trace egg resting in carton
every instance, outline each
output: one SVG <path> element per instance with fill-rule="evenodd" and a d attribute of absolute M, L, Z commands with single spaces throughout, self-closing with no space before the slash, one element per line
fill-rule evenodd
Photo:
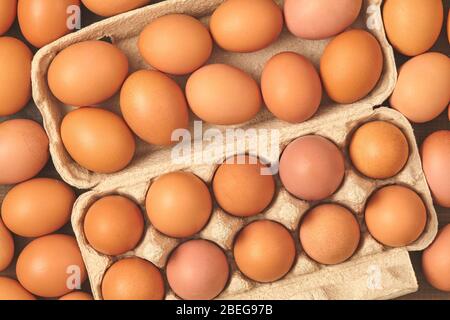
<path fill-rule="evenodd" d="M 297 137 L 310 134 L 317 134 L 328 138 L 344 151 L 346 158 L 346 174 L 341 188 L 326 201 L 337 202 L 351 209 L 360 221 L 362 235 L 360 245 L 354 256 L 347 262 L 334 266 L 323 266 L 313 261 L 301 250 L 296 230 L 301 217 L 315 204 L 296 199 L 285 190 L 277 177 L 277 193 L 270 207 L 256 217 L 244 219 L 225 214 L 216 204 L 209 223 L 196 237 L 214 241 L 226 251 L 231 267 L 229 284 L 218 298 L 229 299 L 385 299 L 397 297 L 417 290 L 417 283 L 407 251 L 422 250 L 430 244 L 437 232 L 437 220 L 430 193 L 423 174 L 416 142 L 411 126 L 401 114 L 386 108 L 372 109 L 385 101 L 394 88 L 397 75 L 393 51 L 386 38 L 381 19 L 381 0 L 364 0 L 360 16 L 350 28 L 363 28 L 372 33 L 379 41 L 383 50 L 384 64 L 382 76 L 374 90 L 362 100 L 350 105 L 336 105 L 325 96 L 318 112 L 311 120 L 298 124 L 289 124 L 276 119 L 265 109 L 249 122 L 232 128 L 278 130 L 282 146 L 280 150 Z M 106 270 L 115 261 L 124 256 L 137 256 L 148 260 L 164 270 L 170 252 L 182 241 L 162 235 L 147 222 L 145 235 L 135 250 L 120 257 L 111 257 L 100 254 L 88 244 L 83 231 L 84 216 L 92 203 L 105 195 L 118 194 L 126 196 L 140 204 L 144 212 L 145 197 L 152 180 L 165 173 L 180 170 L 192 172 L 210 184 L 217 166 L 230 154 L 216 154 L 216 164 L 175 164 L 171 162 L 171 149 L 152 146 L 140 141 L 133 161 L 125 170 L 107 175 L 90 172 L 74 162 L 65 150 L 60 135 L 60 126 L 63 118 L 72 108 L 61 103 L 51 93 L 47 84 L 46 76 L 49 65 L 59 51 L 77 42 L 107 38 L 128 56 L 131 71 L 150 68 L 140 56 L 137 46 L 138 36 L 145 26 L 158 17 L 173 13 L 184 13 L 198 18 L 207 25 L 211 13 L 225 0 L 169 0 L 104 20 L 62 38 L 40 50 L 34 58 L 32 68 L 33 97 L 43 117 L 44 125 L 50 140 L 50 149 L 55 167 L 66 183 L 81 189 L 93 189 L 77 199 L 72 216 L 72 224 L 84 259 L 95 298 L 101 299 L 101 281 Z M 297 258 L 292 270 L 280 281 L 263 285 L 250 280 L 239 272 L 232 258 L 232 243 L 237 232 L 250 221 L 263 218 L 278 221 L 291 231 L 297 246 Z M 394 183 L 405 184 L 417 191 L 424 201 L 427 208 L 428 218 L 426 228 L 421 237 L 408 247 L 392 249 L 383 246 L 373 239 L 363 225 L 364 204 L 371 193 L 379 187 Z M 374 180 L 361 176 L 351 165 L 346 150 L 351 131 L 363 123 L 374 119 L 387 120 L 398 126 L 406 134 L 410 147 L 410 155 L 407 165 L 396 177 L 385 180 Z M 239 54 L 226 52 L 216 46 L 208 63 L 226 63 L 242 69 L 259 81 L 264 64 L 275 54 L 285 51 L 294 51 L 307 57 L 318 67 L 322 53 L 329 40 L 312 41 L 296 38 L 284 29 L 279 39 L 269 47 L 254 53 Z M 103 105 L 119 113 L 118 94 Z M 224 132 L 226 127 L 204 124 L 202 129 L 216 128 Z M 184 88 L 187 77 L 175 77 L 176 81 Z M 166 299 L 177 298 L 167 286 Z M 191 161 L 197 156 L 191 153 Z"/>

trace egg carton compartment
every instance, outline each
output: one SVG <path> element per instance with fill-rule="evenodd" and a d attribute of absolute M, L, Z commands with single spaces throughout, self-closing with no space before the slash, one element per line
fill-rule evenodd
<path fill-rule="evenodd" d="M 101 21 L 62 38 L 38 51 L 32 63 L 32 74 L 33 96 L 37 106 L 43 116 L 44 126 L 50 138 L 50 150 L 54 164 L 58 172 L 66 182 L 80 189 L 103 189 L 112 183 L 110 181 L 123 182 L 123 176 L 128 176 L 130 184 L 140 177 L 142 167 L 159 162 L 159 151 L 163 148 L 150 145 L 138 139 L 136 154 L 131 164 L 122 171 L 107 175 L 90 172 L 74 162 L 65 149 L 60 136 L 60 127 L 63 117 L 73 108 L 61 103 L 52 95 L 47 83 L 47 72 L 50 64 L 58 52 L 75 43 L 88 40 L 108 39 L 125 53 L 130 63 L 130 72 L 142 69 L 152 69 L 140 56 L 137 45 L 138 36 L 145 26 L 158 17 L 173 13 L 184 13 L 198 18 L 207 26 L 210 14 L 225 0 L 168 0 Z M 317 120 L 323 119 L 337 110 L 350 108 L 367 109 L 383 103 L 393 90 L 397 76 L 393 50 L 386 39 L 381 14 L 381 0 L 364 0 L 360 15 L 351 28 L 362 28 L 373 34 L 381 45 L 384 57 L 384 67 L 382 75 L 375 89 L 362 100 L 350 105 L 337 105 L 324 95 L 319 111 L 312 119 Z M 260 51 L 252 53 L 233 53 L 225 52 L 216 45 L 207 64 L 220 62 L 235 66 L 248 73 L 259 82 L 262 69 L 267 61 L 277 53 L 285 51 L 294 51 L 307 57 L 318 68 L 323 51 L 330 39 L 313 41 L 296 38 L 285 27 L 278 40 L 270 46 Z M 277 127 L 288 126 L 288 123 L 274 121 L 273 115 L 264 107 L 261 112 L 250 122 L 237 126 L 246 129 L 271 120 Z M 101 106 L 120 114 L 118 94 Z M 180 84 L 181 88 L 185 87 L 187 77 L 173 77 Z M 213 127 L 223 131 L 225 127 L 204 124 L 203 131 Z M 191 125 L 196 118 L 191 112 Z M 283 0 L 277 0 L 278 5 L 282 6 Z"/>
<path fill-rule="evenodd" d="M 219 245 L 227 254 L 231 270 L 229 285 L 217 299 L 371 299 L 392 298 L 417 290 L 417 284 L 407 251 L 423 250 L 431 243 L 437 232 L 437 219 L 432 200 L 421 166 L 419 153 L 411 125 L 401 114 L 391 109 L 382 107 L 376 109 L 356 108 L 342 109 L 302 124 L 286 126 L 274 120 L 258 124 L 259 128 L 275 128 L 279 130 L 283 147 L 296 138 L 311 134 L 321 135 L 331 140 L 345 153 L 345 180 L 335 194 L 323 201 L 309 202 L 295 198 L 285 190 L 277 177 L 277 190 L 275 198 L 269 207 L 262 214 L 249 218 L 237 218 L 226 213 L 215 204 L 210 221 L 203 230 L 193 237 L 210 240 Z M 226 150 L 215 159 L 216 164 L 178 165 L 171 163 L 170 152 L 163 150 L 156 152 L 158 160 L 140 168 L 140 177 L 133 177 L 133 184 L 129 183 L 130 176 L 122 176 L 123 181 L 110 180 L 110 186 L 84 193 L 76 202 L 72 217 L 72 224 L 85 261 L 94 295 L 97 299 L 101 299 L 101 283 L 105 272 L 115 260 L 128 256 L 137 256 L 152 262 L 164 271 L 168 256 L 176 246 L 187 239 L 174 239 L 161 234 L 149 223 L 145 213 L 145 199 L 147 191 L 153 180 L 163 174 L 180 170 L 193 172 L 210 186 L 217 167 L 228 157 Z M 297 258 L 292 270 L 281 280 L 267 285 L 250 280 L 240 272 L 233 261 L 232 248 L 235 236 L 244 226 L 256 219 L 270 219 L 283 224 L 293 235 L 297 248 Z M 363 217 L 365 204 L 370 195 L 379 188 L 391 184 L 406 185 L 418 192 L 426 205 L 428 217 L 426 227 L 420 238 L 407 247 L 392 249 L 379 244 L 366 230 Z M 360 224 L 362 234 L 359 247 L 351 259 L 341 264 L 333 266 L 322 265 L 309 258 L 301 249 L 297 232 L 300 219 L 311 207 L 324 202 L 334 202 L 346 206 L 355 214 Z M 111 194 L 124 195 L 139 204 L 146 219 L 145 235 L 135 250 L 118 257 L 105 256 L 92 248 L 86 240 L 83 230 L 84 216 L 91 205 L 100 198 Z M 373 120 L 385 120 L 398 126 L 406 136 L 410 147 L 409 159 L 402 171 L 394 177 L 386 180 L 374 180 L 363 176 L 355 170 L 350 161 L 346 150 L 353 131 L 362 124 Z M 374 273 L 382 279 L 380 284 L 374 285 L 370 282 Z M 167 285 L 166 299 L 177 299 L 175 295 Z"/>

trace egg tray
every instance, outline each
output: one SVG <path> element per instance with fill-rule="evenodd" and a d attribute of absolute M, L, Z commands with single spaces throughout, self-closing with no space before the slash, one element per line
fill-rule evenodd
<path fill-rule="evenodd" d="M 277 195 L 270 208 L 255 219 L 267 218 L 278 221 L 291 230 L 297 243 L 298 255 L 295 265 L 289 274 L 281 280 L 271 284 L 260 284 L 249 280 L 238 271 L 232 259 L 231 247 L 235 234 L 252 219 L 235 218 L 225 213 L 216 206 L 208 225 L 196 236 L 214 241 L 227 252 L 232 270 L 229 284 L 219 298 L 232 299 L 385 299 L 397 297 L 417 290 L 417 284 L 408 253 L 412 250 L 421 250 L 428 246 L 437 233 L 437 221 L 430 194 L 422 171 L 416 143 L 411 126 L 398 112 L 384 108 L 373 111 L 373 106 L 381 105 L 393 90 L 397 76 L 393 51 L 386 38 L 381 18 L 381 0 L 365 0 L 360 16 L 352 27 L 367 29 L 376 37 L 382 46 L 384 57 L 384 69 L 380 80 L 376 87 L 366 98 L 351 105 L 336 105 L 325 96 L 317 114 L 310 121 L 293 125 L 277 120 L 265 108 L 250 122 L 233 128 L 278 129 L 284 146 L 297 137 L 307 134 L 319 134 L 329 138 L 344 149 L 351 130 L 359 124 L 372 119 L 386 119 L 398 125 L 408 137 L 411 154 L 407 165 L 401 173 L 392 179 L 381 181 L 367 179 L 354 172 L 347 158 L 345 181 L 337 193 L 327 200 L 338 202 L 352 209 L 362 222 L 363 207 L 367 198 L 378 186 L 394 183 L 402 183 L 410 186 L 420 194 L 426 203 L 429 217 L 426 229 L 420 239 L 407 248 L 390 249 L 383 247 L 368 234 L 361 221 L 363 233 L 360 247 L 352 259 L 340 265 L 327 267 L 315 263 L 302 252 L 295 231 L 302 216 L 314 203 L 308 203 L 294 198 L 283 189 L 278 181 Z M 98 174 L 87 171 L 74 162 L 65 150 L 61 140 L 59 128 L 63 117 L 72 108 L 61 103 L 51 94 L 46 81 L 48 66 L 57 53 L 70 45 L 81 41 L 108 38 L 128 56 L 131 71 L 150 68 L 141 58 L 137 48 L 137 38 L 142 29 L 155 18 L 172 13 L 185 13 L 198 18 L 207 25 L 210 14 L 225 0 L 169 0 L 101 21 L 77 32 L 66 36 L 43 48 L 35 56 L 32 66 L 33 97 L 44 119 L 44 126 L 50 138 L 50 150 L 56 169 L 66 182 L 81 189 L 93 189 L 78 198 L 73 211 L 72 224 L 87 268 L 95 299 L 101 299 L 101 281 L 106 270 L 113 262 L 122 257 L 109 257 L 98 253 L 87 243 L 83 231 L 84 215 L 91 204 L 102 196 L 113 194 L 122 194 L 143 205 L 146 193 L 152 180 L 165 173 L 178 170 L 192 171 L 209 184 L 218 165 L 223 159 L 218 155 L 217 165 L 177 165 L 171 163 L 171 148 L 160 148 L 138 141 L 136 154 L 133 161 L 126 169 L 114 174 Z M 312 41 L 298 39 L 284 29 L 279 39 L 269 47 L 256 53 L 237 54 L 225 52 L 216 46 L 208 63 L 220 62 L 230 64 L 243 69 L 259 81 L 261 72 L 267 60 L 278 52 L 295 51 L 307 57 L 318 67 L 322 53 L 329 40 Z M 181 241 L 162 235 L 147 222 L 146 234 L 137 248 L 123 256 L 139 256 L 164 269 L 168 255 Z M 117 95 L 102 105 L 119 113 Z M 227 127 L 204 124 L 203 131 L 213 127 L 223 132 Z M 187 77 L 175 77 L 176 81 L 184 88 Z M 167 286 L 167 299 L 176 299 L 174 295 Z M 378 278 L 383 280 L 378 284 L 370 281 Z M 191 113 L 191 121 L 196 117 Z"/>

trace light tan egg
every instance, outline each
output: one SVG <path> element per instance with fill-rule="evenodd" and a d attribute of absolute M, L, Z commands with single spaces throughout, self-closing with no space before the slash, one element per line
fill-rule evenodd
<path fill-rule="evenodd" d="M 102 0 L 81 0 L 84 5 L 91 11 L 101 16 L 107 17 L 112 16 L 132 10 L 143 6 L 150 3 L 152 0 L 106 0 L 108 1 Z"/>
<path fill-rule="evenodd" d="M 9 231 L 5 226 L 1 219 L 0 220 L 0 249 L 1 247 L 0 254 L 0 272 L 6 269 L 10 264 L 14 256 L 14 249 L 15 249 L 13 237 Z"/>
<path fill-rule="evenodd" d="M 1 276 L 0 279 L 0 300 L 36 300 L 36 298 L 24 288 L 22 286 L 18 281 L 13 279 Z"/>

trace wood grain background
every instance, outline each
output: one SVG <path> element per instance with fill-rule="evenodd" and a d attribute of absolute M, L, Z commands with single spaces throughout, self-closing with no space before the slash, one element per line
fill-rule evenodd
<path fill-rule="evenodd" d="M 414 252 L 410 254 L 412 261 L 419 283 L 419 291 L 399 299 L 409 300 L 428 299 L 450 300 L 450 293 L 441 292 L 430 286 L 424 278 L 421 269 L 421 252 Z M 438 130 L 446 129 L 450 130 L 450 122 L 449 122 L 447 111 L 438 118 L 428 123 L 419 125 L 413 125 L 415 132 L 418 144 L 421 145 L 424 139 L 431 133 Z M 11 117 L 5 118 L 0 118 L 0 122 L 10 118 L 27 118 L 40 119 L 40 115 L 32 102 L 25 110 Z M 450 50 L 446 32 L 443 30 L 439 40 L 432 50 L 442 52 L 449 55 Z M 450 209 L 436 206 L 436 210 L 438 214 L 439 222 L 441 227 L 450 223 Z M 83 8 L 82 22 L 84 27 L 100 19 Z M 50 162 L 39 175 L 41 177 L 48 177 L 59 178 L 50 160 Z M 30 240 L 18 237 L 15 237 L 16 253 L 16 259 L 17 255 Z M 16 37 L 24 40 L 20 33 L 19 28 L 16 21 L 13 27 L 6 35 Z M 0 274 L 12 277 L 15 277 L 15 259 L 10 267 Z M 10 187 L 6 186 L 0 186 L 0 204 Z M 408 59 L 403 56 L 397 55 L 396 59 L 398 68 Z M 69 224 L 61 229 L 59 233 L 74 234 Z M 445 1 L 446 5 L 446 13 L 449 9 L 449 2 Z M 89 284 L 86 282 L 84 290 L 89 290 Z M 383 105 L 389 105 L 388 101 Z M 81 189 L 77 193 L 82 194 Z"/>

